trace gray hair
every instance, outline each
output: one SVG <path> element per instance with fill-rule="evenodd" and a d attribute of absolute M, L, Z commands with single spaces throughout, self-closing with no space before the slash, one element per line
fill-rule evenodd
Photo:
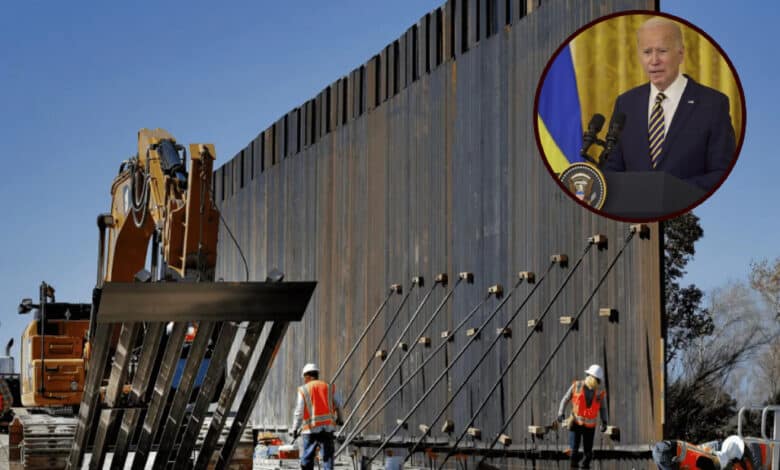
<path fill-rule="evenodd" d="M 654 16 L 643 23 L 637 30 L 637 41 L 639 40 L 639 36 L 643 30 L 647 29 L 664 27 L 662 28 L 669 28 L 672 34 L 674 40 L 677 46 L 682 49 L 683 47 L 683 38 L 681 29 L 678 23 L 661 16 Z"/>

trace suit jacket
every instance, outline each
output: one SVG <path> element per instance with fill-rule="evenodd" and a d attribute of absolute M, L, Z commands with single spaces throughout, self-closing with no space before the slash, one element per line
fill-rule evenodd
<path fill-rule="evenodd" d="M 622 111 L 626 116 L 626 121 L 618 144 L 602 168 L 607 171 L 664 171 L 708 191 L 714 188 L 727 172 L 735 156 L 735 136 L 730 117 L 728 97 L 720 92 L 697 83 L 687 76 L 688 80 L 670 126 L 667 125 L 663 147 L 655 168 L 651 164 L 649 153 L 648 130 L 649 83 L 627 91 L 617 98 L 613 115 Z"/>

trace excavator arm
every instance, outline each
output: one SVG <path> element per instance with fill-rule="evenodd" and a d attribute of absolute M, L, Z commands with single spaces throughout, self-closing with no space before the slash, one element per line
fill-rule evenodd
<path fill-rule="evenodd" d="M 123 463 L 134 441 L 133 468 L 143 468 L 153 444 L 159 446 L 156 458 L 177 460 L 176 469 L 187 464 L 197 443 L 199 451 L 195 468 L 204 468 L 214 450 L 219 450 L 221 462 L 230 461 L 290 322 L 301 320 L 317 283 L 313 282 L 281 282 L 283 275 L 270 275 L 266 282 L 214 282 L 220 214 L 213 201 L 212 176 L 215 149 L 209 144 L 179 145 L 167 131 L 143 129 L 138 133 L 138 154 L 123 162 L 111 186 L 111 211 L 98 217 L 99 241 L 97 280 L 92 303 L 79 305 L 81 316 L 73 317 L 74 306 L 69 303 L 61 313 L 46 284 L 42 284 L 40 306 L 26 300 L 20 305 L 20 314 L 38 308 L 41 319 L 33 321 L 23 337 L 24 364 L 29 364 L 26 406 L 79 406 L 78 417 L 66 419 L 74 434 L 63 437 L 66 462 L 61 467 L 81 468 L 83 455 L 90 450 L 92 466 L 100 468 L 110 445 L 114 447 L 112 462 Z M 220 396 L 203 442 L 197 441 L 215 394 Z M 228 362 L 228 353 L 234 341 L 241 341 L 240 353 Z M 231 425 L 225 419 L 236 400 L 239 409 Z M 38 420 L 31 418 L 24 423 L 25 429 L 34 430 Z M 217 438 L 227 426 L 231 429 L 221 445 Z M 250 379 L 243 394 L 238 389 L 246 374 Z M 243 339 L 237 337 L 239 324 L 246 323 Z M 256 364 L 249 367 L 255 351 L 260 352 Z M 172 443 L 180 442 L 177 456 L 173 452 Z M 51 469 L 51 450 L 45 449 Z M 148 253 L 152 258 L 146 271 Z"/>
<path fill-rule="evenodd" d="M 187 165 L 188 151 L 163 129 L 141 129 L 138 134 L 138 153 L 123 163 L 111 187 L 111 216 L 107 224 L 108 235 L 103 282 L 132 282 L 144 268 L 150 239 L 156 232 L 161 236 L 163 264 L 168 268 L 168 274 L 175 273 L 178 277 L 205 281 L 213 280 L 216 255 L 219 214 L 212 201 L 212 172 L 215 153 L 213 144 L 190 144 L 189 149 L 189 169 Z"/>

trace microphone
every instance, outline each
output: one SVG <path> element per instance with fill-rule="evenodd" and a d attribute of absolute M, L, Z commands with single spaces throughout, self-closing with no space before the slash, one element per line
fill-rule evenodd
<path fill-rule="evenodd" d="M 609 155 L 614 149 L 619 141 L 620 136 L 626 120 L 626 115 L 621 112 L 617 112 L 612 118 L 608 132 L 606 136 L 604 148 L 599 157 L 599 165 L 603 165 L 606 161 Z"/>
<path fill-rule="evenodd" d="M 601 130 L 605 121 L 605 117 L 599 113 L 595 113 L 592 117 L 588 125 L 588 129 L 583 133 L 583 143 L 580 151 L 580 155 L 587 160 L 593 163 L 596 163 L 587 153 L 588 148 L 599 141 L 597 135 Z"/>

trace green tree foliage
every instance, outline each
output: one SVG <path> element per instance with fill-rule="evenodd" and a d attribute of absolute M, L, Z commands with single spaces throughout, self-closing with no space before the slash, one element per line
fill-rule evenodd
<path fill-rule="evenodd" d="M 666 359 L 667 364 L 674 359 L 697 338 L 711 334 L 714 327 L 709 310 L 701 306 L 703 294 L 699 288 L 692 284 L 685 287 L 680 287 L 680 280 L 686 274 L 685 267 L 695 254 L 695 244 L 704 234 L 699 222 L 699 218 L 692 213 L 687 213 L 664 223 L 665 250 L 664 263 L 664 286 L 667 330 Z"/>

